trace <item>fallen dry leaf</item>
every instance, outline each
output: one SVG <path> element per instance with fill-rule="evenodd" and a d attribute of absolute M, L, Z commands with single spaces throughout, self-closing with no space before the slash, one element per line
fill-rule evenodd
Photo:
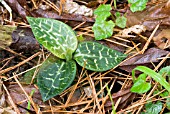
<path fill-rule="evenodd" d="M 161 49 L 170 48 L 170 29 L 163 29 L 158 35 L 153 38 L 154 43 Z"/>
<path fill-rule="evenodd" d="M 141 34 L 141 33 L 146 31 L 146 27 L 143 25 L 135 25 L 131 27 L 123 30 L 118 33 L 119 34 L 121 34 L 123 36 L 128 36 L 130 33 Z"/>
<path fill-rule="evenodd" d="M 23 4 L 22 5 L 20 3 L 23 3 L 23 2 L 20 2 L 20 0 L 19 0 L 19 2 L 17 0 L 5 0 L 11 8 L 11 9 L 20 15 L 24 20 L 26 20 L 26 17 L 29 13 L 28 10 L 25 9 L 24 6 L 22 6 Z M 20 3 L 19 2 L 20 2 Z M 24 4 L 25 4 L 25 3 Z"/>
<path fill-rule="evenodd" d="M 93 92 L 91 87 L 89 86 L 83 88 L 85 93 L 87 96 L 88 97 L 93 97 Z"/>
<path fill-rule="evenodd" d="M 22 90 L 18 85 L 9 85 L 9 87 L 7 87 L 8 90 L 11 96 L 11 97 L 15 104 L 17 104 L 19 107 L 19 109 L 21 112 L 26 114 L 27 112 L 28 111 L 24 109 L 27 109 L 28 103 L 27 97 L 26 96 Z M 28 86 L 23 86 L 24 89 L 29 96 L 30 94 L 33 90 L 35 91 L 32 96 L 32 98 L 35 104 L 40 105 L 44 105 L 43 100 L 42 102 L 41 96 L 38 90 L 32 85 L 26 85 Z M 34 112 L 34 110 L 31 106 L 30 111 Z"/>
<path fill-rule="evenodd" d="M 51 18 L 59 20 L 75 21 L 84 22 L 84 21 L 89 22 L 94 22 L 95 21 L 94 18 L 84 16 L 80 15 L 76 15 L 72 14 L 62 13 L 62 15 L 58 15 L 56 12 L 52 11 L 48 11 L 40 9 L 37 9 L 31 12 L 34 17 L 38 17 Z"/>
<path fill-rule="evenodd" d="M 132 71 L 136 66 L 143 65 L 150 67 L 154 65 L 150 65 L 152 61 L 153 62 L 158 62 L 159 60 L 158 58 L 162 57 L 168 54 L 170 52 L 168 51 L 163 50 L 161 49 L 155 48 L 151 48 L 147 50 L 144 54 L 140 54 L 131 58 L 132 59 L 129 59 L 123 63 L 121 64 L 119 68 L 124 70 L 128 72 L 132 72 Z"/>
<path fill-rule="evenodd" d="M 71 0 L 66 0 L 66 2 L 64 8 L 64 12 L 71 14 L 80 15 L 88 16 L 92 16 L 93 14 L 93 10 L 92 9 L 87 7 L 83 5 L 80 5 L 75 2 L 74 2 Z"/>
<path fill-rule="evenodd" d="M 15 50 L 17 52 L 33 53 L 39 50 L 40 48 L 40 46 L 37 40 L 35 39 L 33 34 L 30 28 L 26 28 L 18 27 L 12 34 L 12 39 L 13 41 L 10 47 L 11 48 Z"/>
<path fill-rule="evenodd" d="M 141 24 L 147 27 L 145 28 L 150 31 L 154 29 L 158 24 L 165 25 L 170 25 L 170 12 L 168 7 L 164 7 L 166 6 L 166 3 L 161 3 L 157 4 L 151 4 L 147 6 L 145 10 L 141 12 L 138 12 L 132 13 L 129 9 L 126 13 L 127 22 L 127 26 L 130 27 L 134 25 L 139 25 Z"/>

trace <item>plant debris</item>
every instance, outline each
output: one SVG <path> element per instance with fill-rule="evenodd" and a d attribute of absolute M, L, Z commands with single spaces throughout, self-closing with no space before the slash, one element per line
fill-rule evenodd
<path fill-rule="evenodd" d="M 9 0 L 2 0 L 0 7 L 0 37 L 0 113 L 5 114 L 67 114 L 71 113 L 102 114 L 108 114 L 112 113 L 121 114 L 129 113 L 154 114 L 167 114 L 170 110 L 170 99 L 169 88 L 170 78 L 169 74 L 170 62 L 170 14 L 169 10 L 170 6 L 170 0 L 146 0 L 141 2 L 141 0 L 116 0 L 114 1 L 88 0 Z M 97 31 L 97 35 L 98 39 L 95 38 L 94 30 Z M 50 91 L 56 88 L 60 92 Z M 114 49 L 117 54 L 110 54 Z M 75 41 L 69 39 L 73 35 Z M 65 82 L 68 86 L 61 87 Z M 108 62 L 109 59 L 114 59 L 115 61 Z M 47 62 L 51 58 L 55 61 Z M 53 25 L 53 21 L 58 22 Z M 68 76 L 72 78 L 67 80 Z M 40 21 L 43 17 L 44 21 Z M 56 74 L 58 76 L 55 81 Z M 40 22 L 37 24 L 37 19 Z M 54 57 L 55 54 L 59 57 Z M 33 21 L 30 19 L 36 19 Z M 118 52 L 122 55 L 121 57 Z"/>

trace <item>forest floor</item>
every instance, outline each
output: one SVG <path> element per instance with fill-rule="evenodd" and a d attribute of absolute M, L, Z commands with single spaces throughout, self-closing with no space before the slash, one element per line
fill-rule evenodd
<path fill-rule="evenodd" d="M 126 0 L 117 0 L 116 5 L 114 0 L 94 1 L 88 0 L 63 0 L 59 1 L 53 0 L 2 0 L 0 7 L 0 20 L 1 24 L 0 33 L 0 87 L 0 114 L 63 114 L 67 113 L 84 114 L 153 114 L 170 114 L 170 88 L 170 65 L 170 0 L 150 0 L 146 3 L 146 7 L 141 11 L 132 12 L 130 8 L 133 5 Z M 37 78 L 40 67 L 45 60 L 52 54 L 37 41 L 27 20 L 27 16 L 38 18 L 38 17 L 49 18 L 61 21 L 70 26 L 77 36 L 79 42 L 90 41 L 97 42 L 110 48 L 118 51 L 127 55 L 127 57 L 113 68 L 106 71 L 98 72 L 94 72 L 77 65 L 77 70 L 75 78 L 71 85 L 59 94 L 44 102 L 41 95 L 39 86 L 37 86 Z M 111 6 L 111 15 L 106 20 L 111 20 L 116 23 L 116 25 L 113 30 L 111 36 L 96 41 L 93 28 L 97 16 L 94 16 L 94 11 L 102 4 L 106 4 Z M 121 22 L 115 22 L 116 17 L 116 12 L 119 12 L 119 17 L 123 16 L 126 21 L 126 28 L 118 26 Z M 136 67 L 135 74 L 132 73 Z M 103 12 L 104 12 L 109 9 L 104 9 Z M 138 8 L 137 4 L 135 8 Z"/>

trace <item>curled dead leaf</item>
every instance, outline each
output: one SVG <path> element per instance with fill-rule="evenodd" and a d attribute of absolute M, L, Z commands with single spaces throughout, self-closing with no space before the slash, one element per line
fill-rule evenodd
<path fill-rule="evenodd" d="M 141 34 L 141 32 L 145 32 L 146 31 L 146 27 L 143 25 L 135 25 L 131 27 L 123 30 L 118 33 L 121 34 L 123 36 L 128 36 L 130 33 Z"/>
<path fill-rule="evenodd" d="M 92 16 L 93 14 L 93 10 L 92 9 L 87 7 L 83 5 L 80 5 L 75 2 L 68 0 L 66 0 L 65 7 L 64 8 L 64 12 L 71 14 L 80 15 L 88 16 Z"/>
<path fill-rule="evenodd" d="M 154 43 L 161 49 L 170 48 L 170 36 L 169 32 L 170 34 L 170 29 L 165 29 L 161 31 L 158 35 L 153 38 Z"/>
<path fill-rule="evenodd" d="M 20 112 L 24 113 L 25 114 L 27 113 L 27 110 L 24 109 L 27 109 L 28 103 L 27 98 L 25 94 L 22 90 L 18 85 L 8 85 L 10 86 L 6 88 L 8 89 L 10 95 L 11 95 L 12 100 L 13 98 L 14 103 L 18 105 Z M 45 102 L 44 104 L 41 98 L 41 96 L 38 90 L 32 85 L 24 85 L 23 88 L 28 95 L 30 95 L 33 90 L 34 92 L 32 96 L 33 102 L 38 105 L 45 105 Z M 34 110 L 32 106 L 31 105 L 30 110 L 33 114 Z"/>
<path fill-rule="evenodd" d="M 155 48 L 151 48 L 149 49 L 143 54 L 139 54 L 129 59 L 120 65 L 119 68 L 128 72 L 131 73 L 133 69 L 137 66 L 141 66 L 140 65 L 151 67 L 149 68 L 153 67 L 152 63 L 157 62 L 159 62 L 159 59 L 157 58 L 160 58 L 168 54 L 170 52 L 168 51 L 163 50 L 161 49 Z"/>

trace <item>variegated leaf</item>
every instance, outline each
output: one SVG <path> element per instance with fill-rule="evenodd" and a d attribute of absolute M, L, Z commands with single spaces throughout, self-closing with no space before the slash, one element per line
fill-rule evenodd
<path fill-rule="evenodd" d="M 126 55 L 122 53 L 115 50 L 113 50 L 105 46 L 95 42 L 83 42 L 79 44 L 77 49 L 74 55 L 74 58 L 81 67 L 85 66 L 85 68 L 94 71 L 105 71 L 110 69 L 119 64 L 122 60 L 126 58 Z"/>
<path fill-rule="evenodd" d="M 63 91 L 68 87 L 70 86 L 70 85 L 73 81 L 75 77 L 76 73 L 76 65 L 75 61 L 71 60 L 66 62 L 60 59 L 56 59 L 55 57 L 50 57 L 44 62 L 40 68 L 38 75 L 38 78 L 37 83 L 42 97 L 43 101 L 45 101 L 59 94 Z"/>
<path fill-rule="evenodd" d="M 58 57 L 62 59 L 65 59 L 70 60 L 72 57 L 72 53 L 76 50 L 78 41 L 77 40 L 76 36 L 74 32 L 69 26 L 64 23 L 53 19 L 45 18 L 39 18 L 27 17 L 27 19 L 29 23 L 31 26 L 32 30 L 34 34 L 34 35 L 38 41 L 40 43 L 47 49 L 51 52 Z"/>

